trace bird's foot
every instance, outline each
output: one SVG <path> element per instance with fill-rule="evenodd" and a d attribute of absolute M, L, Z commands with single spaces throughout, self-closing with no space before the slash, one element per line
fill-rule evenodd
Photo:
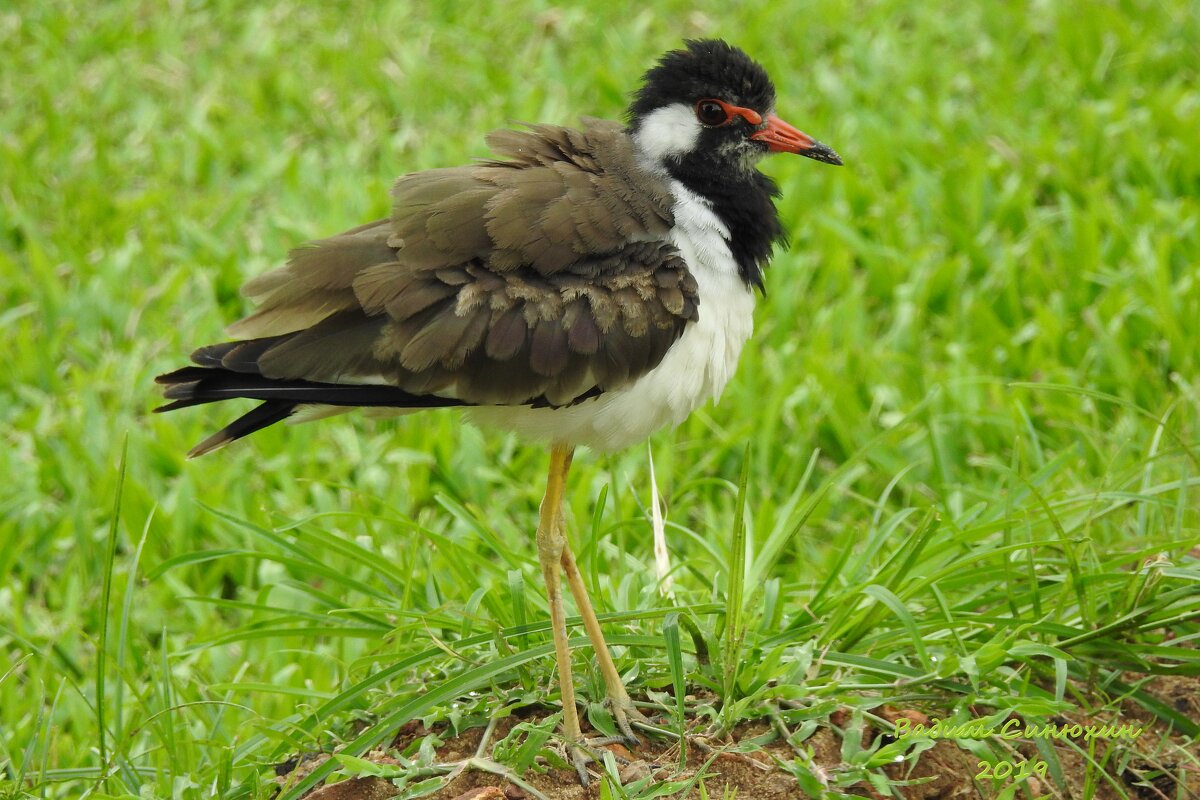
<path fill-rule="evenodd" d="M 622 736 L 612 736 L 610 737 L 582 737 L 577 741 L 565 740 L 564 744 L 570 761 L 576 772 L 581 786 L 585 787 L 589 786 L 591 778 L 587 768 L 589 764 L 598 762 L 596 751 L 602 748 L 606 749 L 612 745 L 624 744 L 626 738 Z M 629 762 L 628 758 L 617 749 L 609 751 L 621 762 Z"/>
<path fill-rule="evenodd" d="M 641 739 L 633 730 L 633 723 L 649 726 L 650 721 L 634 704 L 627 694 L 621 692 L 620 696 L 609 695 L 607 701 L 611 709 L 616 724 L 622 735 L 623 743 L 630 747 L 635 747 L 641 744 Z"/>

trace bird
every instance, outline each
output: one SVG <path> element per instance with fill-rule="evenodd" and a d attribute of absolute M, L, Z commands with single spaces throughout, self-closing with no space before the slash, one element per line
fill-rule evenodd
<path fill-rule="evenodd" d="M 785 239 L 775 202 L 780 189 L 756 167 L 768 153 L 789 153 L 840 166 L 837 153 L 776 115 L 776 89 L 763 65 L 722 39 L 696 39 L 664 54 L 646 71 L 622 122 L 585 117 L 576 128 L 543 123 L 493 131 L 484 138 L 493 156 L 467 165 L 412 172 L 394 181 L 390 216 L 295 248 L 283 265 L 248 281 L 242 290 L 256 308 L 227 329 L 234 339 L 197 348 L 189 365 L 156 377 L 168 402 L 158 412 L 235 399 L 257 399 L 258 405 L 191 449 L 189 457 L 200 456 L 280 421 L 306 421 L 360 408 L 400 416 L 431 408 L 458 407 L 473 424 L 505 430 L 550 449 L 547 479 L 534 539 L 546 588 L 563 713 L 562 732 L 581 782 L 586 785 L 588 757 L 575 702 L 562 582 L 573 595 L 605 684 L 607 701 L 623 739 L 636 743 L 633 723 L 646 722 L 620 679 L 567 537 L 562 501 L 576 447 L 608 453 L 637 443 L 720 397 L 752 332 L 755 302 L 774 248 Z"/>

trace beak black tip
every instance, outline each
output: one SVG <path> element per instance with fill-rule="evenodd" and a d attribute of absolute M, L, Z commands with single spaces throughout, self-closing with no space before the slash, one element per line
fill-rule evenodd
<path fill-rule="evenodd" d="M 843 166 L 844 163 L 838 154 L 831 148 L 819 142 L 815 142 L 811 148 L 801 151 L 801 155 L 818 161 L 824 163 L 836 166 Z"/>

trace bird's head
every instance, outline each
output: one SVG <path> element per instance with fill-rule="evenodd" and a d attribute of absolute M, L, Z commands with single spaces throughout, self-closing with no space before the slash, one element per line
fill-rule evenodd
<path fill-rule="evenodd" d="M 629 109 L 630 130 L 645 157 L 657 166 L 668 171 L 714 168 L 748 171 L 769 152 L 794 153 L 837 166 L 842 163 L 836 152 L 774 115 L 775 89 L 764 68 L 741 50 L 721 40 L 689 40 L 684 49 L 669 51 L 647 73 Z"/>

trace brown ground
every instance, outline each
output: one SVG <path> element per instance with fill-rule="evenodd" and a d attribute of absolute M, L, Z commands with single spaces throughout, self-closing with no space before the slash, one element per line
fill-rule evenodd
<path fill-rule="evenodd" d="M 711 758 L 706 781 L 709 797 L 721 798 L 726 787 L 736 790 L 738 800 L 779 800 L 805 797 L 794 778 L 776 766 L 775 759 L 789 763 L 795 756 L 790 745 L 778 738 L 750 754 L 723 751 L 737 741 L 770 733 L 762 724 L 736 730 L 729 744 L 710 742 L 716 748 L 704 753 L 702 740 L 689 748 L 688 771 L 677 773 L 678 751 L 672 743 L 646 741 L 632 754 L 620 745 L 609 746 L 622 764 L 622 781 L 629 782 L 651 774 L 657 779 L 686 779 Z M 1128 797 L 1149 800 L 1200 798 L 1200 743 L 1173 734 L 1158 722 L 1134 743 L 1097 742 L 1094 760 L 1106 764 L 1106 777 L 1091 776 L 1091 796 L 1099 800 L 1116 800 L 1121 797 L 1114 784 Z M 884 767 L 889 778 L 905 784 L 892 787 L 905 800 L 965 800 L 992 798 L 1011 781 L 976 781 L 979 759 L 950 741 L 941 741 L 920 755 L 916 765 L 900 764 Z M 432 797 L 436 800 L 516 800 L 535 797 L 499 776 L 468 768 Z M 1029 777 L 1016 797 L 1082 798 L 1087 790 L 1086 759 L 1068 744 L 1051 740 L 1064 771 L 1065 786 Z M 1200 721 L 1200 677 L 1157 677 L 1144 686 L 1145 690 L 1191 719 Z M 530 771 L 523 779 L 550 800 L 593 800 L 599 797 L 598 779 L 586 790 L 579 786 L 572 770 Z M 306 800 L 385 800 L 397 793 L 390 781 L 380 778 L 359 778 L 319 787 L 308 794 Z M 813 763 L 830 776 L 842 770 L 840 739 L 833 729 L 822 727 L 803 744 L 813 751 Z M 455 762 L 474 755 L 483 731 L 475 728 L 445 742 L 438 751 L 439 763 Z M 1151 714 L 1130 701 L 1122 709 L 1121 722 L 1151 723 Z M 391 747 L 401 749 L 427 732 L 415 724 L 400 731 Z M 1017 742 L 1015 761 L 1039 758 L 1033 744 Z M 864 782 L 841 790 L 871 798 L 884 797 Z M 921 712 L 884 708 L 876 711 L 891 720 L 902 714 L 920 722 Z M 1109 723 L 1112 718 L 1089 720 L 1078 714 L 1058 723 Z M 397 763 L 379 750 L 367 756 L 378 763 Z M 322 756 L 303 763 L 297 770 L 304 774 L 326 758 Z M 492 742 L 502 738 L 517 720 L 498 726 Z M 1106 748 L 1133 753 L 1132 757 L 1105 758 Z M 864 732 L 864 746 L 882 733 L 871 729 Z M 849 715 L 835 715 L 834 723 L 844 727 Z M 701 796 L 694 790 L 687 798 Z"/>

